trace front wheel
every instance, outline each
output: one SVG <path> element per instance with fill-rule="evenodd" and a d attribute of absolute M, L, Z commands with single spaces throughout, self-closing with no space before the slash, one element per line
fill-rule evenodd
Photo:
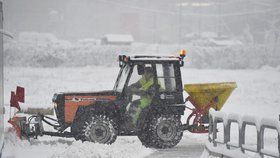
<path fill-rule="evenodd" d="M 108 117 L 104 115 L 95 115 L 91 117 L 84 123 L 84 125 L 82 131 L 82 140 L 86 141 L 95 142 L 103 144 L 112 144 L 116 139 L 117 135 L 117 131 L 116 126 L 114 120 L 113 120 Z"/>
<path fill-rule="evenodd" d="M 151 146 L 157 148 L 171 148 L 175 146 L 179 143 L 182 138 L 183 134 L 183 130 L 181 128 L 181 124 L 180 117 L 175 115 L 157 115 L 151 119 L 151 123 L 150 121 L 149 126 L 150 140 Z"/>

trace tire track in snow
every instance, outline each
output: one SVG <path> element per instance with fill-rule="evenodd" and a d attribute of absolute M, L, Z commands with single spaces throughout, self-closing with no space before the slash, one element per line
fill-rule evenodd
<path fill-rule="evenodd" d="M 207 137 L 206 135 L 201 135 L 202 136 L 206 137 L 202 141 L 200 137 L 199 139 L 195 138 L 194 135 L 198 135 L 198 137 L 201 136 L 198 134 L 191 134 L 187 132 L 184 132 L 184 135 L 181 141 L 178 145 L 173 148 L 169 149 L 160 149 L 145 158 L 170 158 L 174 157 L 179 158 L 195 158 L 200 157 L 201 153 L 202 154 L 204 147 L 204 142 L 206 141 Z"/>

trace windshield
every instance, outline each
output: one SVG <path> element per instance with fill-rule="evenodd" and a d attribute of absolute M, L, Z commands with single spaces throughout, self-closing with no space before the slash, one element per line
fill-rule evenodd
<path fill-rule="evenodd" d="M 128 75 L 129 74 L 130 66 L 127 64 L 123 66 L 120 71 L 116 82 L 114 87 L 114 91 L 121 92 L 122 92 L 123 89 Z"/>

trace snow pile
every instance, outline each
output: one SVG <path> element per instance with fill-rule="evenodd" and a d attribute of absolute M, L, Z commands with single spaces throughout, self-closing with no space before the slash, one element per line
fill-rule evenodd
<path fill-rule="evenodd" d="M 13 132 L 6 132 L 5 139 L 5 147 L 3 153 L 3 157 L 10 157 L 19 158 L 21 157 L 36 158 L 40 155 L 40 158 L 75 158 L 79 157 L 88 158 L 141 158 L 146 156 L 154 152 L 153 150 L 142 146 L 141 142 L 135 137 L 131 137 L 128 139 L 125 137 L 119 138 L 114 144 L 110 145 L 106 145 L 88 142 L 75 141 L 72 139 L 68 139 L 52 137 L 45 136 L 41 137 L 37 140 L 32 140 L 29 142 L 26 140 L 19 140 Z"/>
<path fill-rule="evenodd" d="M 126 140 L 122 139 L 111 145 L 96 144 L 88 142 L 83 143 L 80 141 L 75 142 L 65 150 L 61 152 L 56 153 L 51 157 L 54 158 L 74 158 L 78 157 L 89 158 L 101 158 L 99 157 L 106 158 L 141 158 L 146 156 L 152 153 L 153 151 L 152 149 L 144 148 L 146 147 L 142 146 L 140 141 L 136 140 Z"/>
<path fill-rule="evenodd" d="M 39 156 L 39 154 L 41 158 L 48 158 L 52 156 L 53 154 L 58 152 L 64 149 L 70 144 L 71 144 L 71 141 L 63 140 L 63 139 L 45 140 L 40 142 L 38 141 L 33 141 L 29 142 L 26 140 L 20 140 L 15 136 L 14 132 L 5 132 L 5 146 L 3 152 L 3 157 L 9 157 L 18 158 L 23 157 L 34 158 Z"/>

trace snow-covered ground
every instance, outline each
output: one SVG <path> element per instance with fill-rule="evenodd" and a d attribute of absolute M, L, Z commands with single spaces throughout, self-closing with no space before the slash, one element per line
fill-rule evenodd
<path fill-rule="evenodd" d="M 18 141 L 11 134 L 7 133 L 4 153 L 4 157 L 75 157 L 170 157 L 199 157 L 203 150 L 203 145 L 207 140 L 207 134 L 198 135 L 185 132 L 183 139 L 174 149 L 162 150 L 148 149 L 142 146 L 140 141 L 135 137 L 118 137 L 117 141 L 111 146 L 89 143 L 85 143 L 77 142 L 72 139 L 64 139 L 45 136 L 29 143 L 28 141 Z M 5 67 L 5 104 L 8 105 L 10 92 L 18 85 L 22 86 L 26 88 L 26 102 L 21 108 L 34 107 L 51 107 L 51 100 L 52 96 L 55 92 L 70 91 L 95 91 L 107 89 L 112 89 L 114 83 L 118 72 L 118 68 L 114 67 L 88 66 L 90 67 L 72 68 L 25 68 Z M 259 117 L 277 118 L 280 113 L 280 90 L 280 70 L 266 67 L 259 70 L 203 70 L 182 68 L 183 83 L 191 83 L 214 82 L 233 81 L 237 82 L 238 87 L 232 94 L 222 110 L 227 113 L 247 114 Z M 6 122 L 10 114 L 6 113 Z M 6 129 L 11 126 L 6 123 Z"/>

